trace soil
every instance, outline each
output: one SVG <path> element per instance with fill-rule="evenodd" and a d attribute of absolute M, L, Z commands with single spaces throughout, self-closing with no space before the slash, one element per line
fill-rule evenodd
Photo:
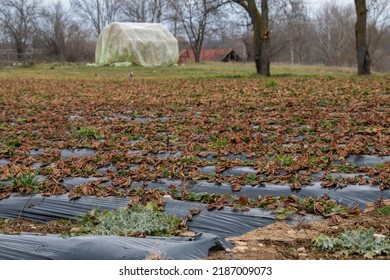
<path fill-rule="evenodd" d="M 320 234 L 325 234 L 329 236 L 337 236 L 347 230 L 355 230 L 360 227 L 368 228 L 373 228 L 376 234 L 389 236 L 390 230 L 390 216 L 378 214 L 377 207 L 374 203 L 369 203 L 364 213 L 358 216 L 351 217 L 346 219 L 329 219 L 324 222 L 311 222 L 301 223 L 297 225 L 290 225 L 284 222 L 277 222 L 263 228 L 258 228 L 243 235 L 237 237 L 227 238 L 235 244 L 234 249 L 223 251 L 215 251 L 211 253 L 208 259 L 215 260 L 312 260 L 365 259 L 360 255 L 346 255 L 344 252 L 336 253 L 324 251 L 320 251 L 311 244 L 314 237 Z M 390 260 L 390 255 L 385 256 L 375 256 L 374 259 Z M 388 200 L 383 203 L 390 206 L 390 201 Z"/>

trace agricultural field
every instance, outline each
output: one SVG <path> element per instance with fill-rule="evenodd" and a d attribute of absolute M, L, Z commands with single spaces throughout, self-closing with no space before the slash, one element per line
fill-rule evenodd
<path fill-rule="evenodd" d="M 203 238 L 218 250 L 200 257 L 214 259 L 360 259 L 365 258 L 390 259 L 390 203 L 390 76 L 356 77 L 351 69 L 332 69 L 321 67 L 274 67 L 272 79 L 255 76 L 253 65 L 233 64 L 203 64 L 160 68 L 132 68 L 136 79 L 128 82 L 129 69 L 120 68 L 47 65 L 0 70 L 0 239 L 30 242 L 31 234 L 18 234 L 26 232 L 48 235 L 58 234 L 72 238 L 88 235 L 123 236 L 147 240 L 146 236 L 155 236 L 167 239 L 184 238 L 196 240 L 204 232 Z M 350 245 L 348 240 L 359 240 L 363 243 Z M 20 251 L 9 251 L 24 259 Z M 0 258 L 8 258 L 3 249 Z"/>

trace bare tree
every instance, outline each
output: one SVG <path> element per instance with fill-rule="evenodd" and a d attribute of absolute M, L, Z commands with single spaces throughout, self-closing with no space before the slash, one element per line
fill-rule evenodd
<path fill-rule="evenodd" d="M 277 62 L 302 63 L 311 51 L 307 47 L 307 41 L 309 40 L 308 31 L 311 24 L 309 24 L 309 18 L 306 14 L 306 7 L 303 0 L 277 0 L 269 2 L 269 10 L 270 32 L 272 36 L 270 56 L 270 60 Z"/>
<path fill-rule="evenodd" d="M 6 37 L 11 43 L 14 47 L 17 53 L 18 58 L 22 58 L 28 45 L 31 41 L 36 31 L 36 23 L 39 7 L 40 9 L 41 1 L 39 0 L 2 0 L 0 8 L 0 25 Z"/>
<path fill-rule="evenodd" d="M 150 22 L 155 23 L 153 22 L 159 23 L 162 21 L 166 6 L 167 2 L 162 0 L 123 0 L 123 4 L 121 6 L 121 11 L 127 21 L 128 20 L 134 22 Z"/>
<path fill-rule="evenodd" d="M 166 5 L 167 18 L 172 24 L 173 35 L 176 37 L 178 35 L 178 31 L 180 22 L 180 17 L 179 10 L 178 8 L 181 0 L 169 0 Z"/>
<path fill-rule="evenodd" d="M 252 22 L 253 27 L 254 57 L 256 68 L 258 74 L 266 76 L 270 76 L 270 36 L 269 19 L 269 15 L 268 0 L 261 0 L 260 9 L 258 7 L 257 0 L 231 0 L 235 3 L 241 6 L 248 14 Z"/>
<path fill-rule="evenodd" d="M 367 42 L 367 9 L 365 0 L 355 0 L 356 18 L 355 30 L 356 42 L 357 61 L 358 69 L 358 75 L 365 75 L 371 73 L 370 68 L 370 57 Z"/>
<path fill-rule="evenodd" d="M 40 28 L 40 34 L 47 48 L 49 49 L 50 53 L 58 57 L 63 62 L 65 58 L 66 48 L 66 42 L 68 35 L 69 27 L 71 23 L 71 15 L 69 10 L 65 10 L 62 5 L 61 0 L 44 8 L 41 13 Z"/>
<path fill-rule="evenodd" d="M 281 0 L 277 1 L 273 1 L 270 7 L 270 13 L 271 31 L 273 35 L 271 44 L 272 46 L 271 58 L 275 59 L 279 56 L 286 57 L 292 65 L 297 62 L 302 62 L 310 51 L 307 42 L 310 37 L 309 35 L 310 31 L 310 25 L 309 18 L 305 1 L 301 0 Z"/>
<path fill-rule="evenodd" d="M 122 0 L 71 0 L 71 5 L 74 12 L 80 16 L 80 18 L 89 21 L 92 25 L 96 32 L 98 36 L 102 29 L 108 24 L 115 21 L 121 5 Z"/>
<path fill-rule="evenodd" d="M 390 56 L 390 52 L 386 48 L 390 43 L 390 39 L 388 35 L 388 29 L 390 26 L 390 13 L 388 12 L 390 7 L 390 0 L 371 0 L 367 2 L 368 15 L 367 13 L 367 42 L 369 50 L 371 61 L 371 66 L 373 67 L 383 60 L 386 56 Z"/>
<path fill-rule="evenodd" d="M 82 28 L 78 23 L 72 22 L 68 28 L 68 32 L 66 42 L 66 46 L 65 61 L 94 61 L 95 57 L 95 52 L 96 42 L 95 38 L 92 38 L 90 30 Z"/>
<path fill-rule="evenodd" d="M 195 58 L 195 62 L 200 62 L 200 55 L 203 45 L 205 34 L 212 17 L 217 13 L 218 8 L 224 4 L 224 1 L 218 0 L 204 0 L 200 1 L 184 0 L 179 1 L 170 1 L 171 6 L 176 12 L 179 17 L 180 21 L 187 36 Z"/>
<path fill-rule="evenodd" d="M 329 65 L 341 66 L 354 64 L 355 60 L 354 43 L 353 27 L 354 21 L 354 12 L 352 6 L 340 6 L 333 3 L 325 3 L 317 14 L 316 19 L 316 30 L 317 35 L 314 42 L 312 44 L 316 52 L 317 58 L 322 64 Z"/>

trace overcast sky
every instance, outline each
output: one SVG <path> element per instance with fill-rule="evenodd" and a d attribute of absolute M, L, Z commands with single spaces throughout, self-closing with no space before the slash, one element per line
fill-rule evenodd
<path fill-rule="evenodd" d="M 325 3 L 326 2 L 334 2 L 340 4 L 352 4 L 353 2 L 353 0 L 305 0 L 308 4 L 309 5 L 315 9 L 316 9 L 321 6 L 321 4 Z M 69 4 L 70 0 L 60 0 L 64 5 L 69 6 Z M 54 3 L 58 1 L 59 0 L 42 0 L 46 3 L 50 3 L 52 2 Z"/>

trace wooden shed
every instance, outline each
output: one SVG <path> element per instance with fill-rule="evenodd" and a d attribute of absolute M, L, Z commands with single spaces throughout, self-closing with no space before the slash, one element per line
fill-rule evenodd
<path fill-rule="evenodd" d="M 233 61 L 238 62 L 242 61 L 241 57 L 232 49 L 230 48 L 228 49 L 216 49 L 202 50 L 200 54 L 200 61 L 207 61 L 224 62 L 228 62 Z M 194 55 L 192 50 L 185 49 L 180 52 L 179 59 L 182 62 L 188 62 L 195 61 Z"/>

